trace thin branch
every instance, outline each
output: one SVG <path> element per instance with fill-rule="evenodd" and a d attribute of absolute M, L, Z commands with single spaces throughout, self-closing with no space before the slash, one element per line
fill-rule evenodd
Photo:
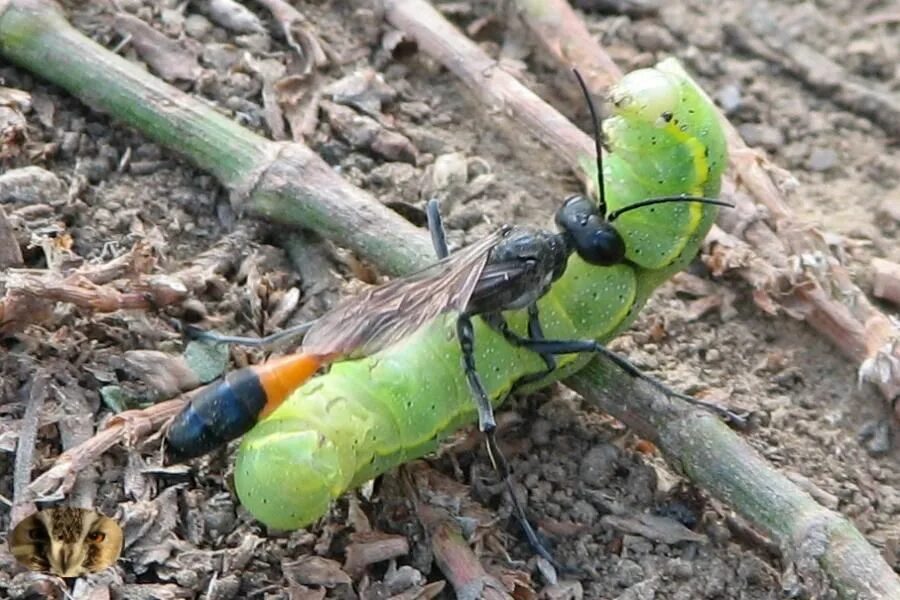
<path fill-rule="evenodd" d="M 551 56 L 562 65 L 577 66 L 581 74 L 592 83 L 593 89 L 607 89 L 622 77 L 622 72 L 609 55 L 592 51 L 594 41 L 585 24 L 565 0 L 519 0 L 516 5 L 523 20 L 536 35 L 538 41 Z"/>
<path fill-rule="evenodd" d="M 230 190 L 237 210 L 285 224 L 310 228 L 365 257 L 375 259 L 388 274 L 405 273 L 427 266 L 430 246 L 425 236 L 364 191 L 345 181 L 322 159 L 303 143 L 275 143 L 251 132 L 203 102 L 154 77 L 144 69 L 106 50 L 71 27 L 53 0 L 11 0 L 0 7 L 0 55 L 54 83 L 91 106 L 133 126 L 157 142 L 182 154 L 198 167 L 212 174 Z"/>
<path fill-rule="evenodd" d="M 125 309 L 137 309 L 150 310 L 183 302 L 190 293 L 202 290 L 215 276 L 228 270 L 238 258 L 238 250 L 245 248 L 250 238 L 249 227 L 240 226 L 193 260 L 188 266 L 170 275 L 148 273 L 156 267 L 156 258 L 149 243 L 139 242 L 129 251 L 101 265 L 87 265 L 69 274 L 62 274 L 46 269 L 9 269 L 0 278 L 7 292 L 0 302 L 0 332 L 7 334 L 24 329 L 29 324 L 44 322 L 52 317 L 55 302 L 66 302 L 90 311 L 109 312 Z M 125 281 L 115 287 L 109 284 L 121 279 Z"/>
<path fill-rule="evenodd" d="M 884 259 L 876 258 L 872 262 L 872 266 L 874 275 L 873 288 L 873 293 L 876 297 L 884 299 L 892 302 L 896 305 L 900 306 L 900 264 L 895 263 Z"/>
<path fill-rule="evenodd" d="M 60 455 L 52 467 L 37 478 L 28 487 L 28 491 L 39 498 L 50 499 L 64 497 L 74 485 L 76 476 L 81 470 L 89 466 L 101 455 L 114 446 L 124 443 L 135 444 L 156 432 L 183 408 L 194 394 L 182 394 L 177 398 L 156 404 L 144 409 L 126 411 L 112 418 L 107 425 L 91 438 Z"/>
<path fill-rule="evenodd" d="M 614 415 L 640 435 L 654 442 L 667 456 L 672 464 L 696 483 L 740 512 L 742 516 L 778 543 L 785 557 L 795 565 L 812 597 L 827 597 L 829 589 L 836 589 L 842 598 L 871 599 L 900 598 L 900 580 L 877 550 L 871 546 L 853 525 L 840 514 L 822 507 L 808 494 L 775 469 L 748 444 L 739 438 L 713 415 L 670 400 L 643 382 L 629 377 L 616 367 L 594 360 L 588 367 L 566 380 L 567 384 L 600 409 Z"/>
<path fill-rule="evenodd" d="M 35 497 L 29 488 L 41 411 L 48 395 L 49 375 L 45 370 L 39 369 L 35 374 L 29 389 L 29 396 L 17 443 L 13 475 L 13 505 L 11 510 L 10 531 L 24 518 L 35 510 L 34 501 Z"/>
<path fill-rule="evenodd" d="M 744 51 L 766 60 L 801 80 L 808 86 L 846 109 L 869 119 L 880 126 L 890 135 L 900 136 L 900 97 L 885 87 L 858 80 L 840 65 L 806 44 L 795 40 L 788 31 L 777 22 L 774 15 L 763 4 L 752 3 L 740 23 L 724 23 L 724 30 L 730 41 Z"/>

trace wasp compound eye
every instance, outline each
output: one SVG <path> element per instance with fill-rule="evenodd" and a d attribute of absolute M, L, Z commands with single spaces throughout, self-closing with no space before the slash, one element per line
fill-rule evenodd
<path fill-rule="evenodd" d="M 611 266 L 623 262 L 626 250 L 624 241 L 620 234 L 608 223 L 599 223 L 598 226 L 588 226 L 581 229 L 573 238 L 576 252 L 585 262 L 597 266 Z"/>

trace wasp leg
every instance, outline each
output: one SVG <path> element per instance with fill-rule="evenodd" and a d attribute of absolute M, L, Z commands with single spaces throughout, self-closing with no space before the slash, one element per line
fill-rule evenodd
<path fill-rule="evenodd" d="M 444 229 L 440 212 L 438 200 L 433 198 L 426 203 L 426 212 L 428 227 L 431 237 L 433 246 L 438 259 L 443 259 L 450 255 L 446 239 L 446 234 Z"/>
<path fill-rule="evenodd" d="M 490 459 L 494 468 L 504 483 L 510 496 L 518 521 L 524 532 L 529 544 L 535 552 L 546 560 L 559 571 L 565 570 L 555 559 L 539 538 L 537 533 L 532 526 L 528 518 L 523 505 L 519 500 L 514 487 L 512 473 L 507 460 L 497 444 L 495 434 L 491 432 L 486 434 L 486 445 Z"/>
<path fill-rule="evenodd" d="M 559 340 L 529 339 L 519 337 L 518 341 L 509 340 L 514 344 L 527 348 L 542 355 L 547 353 L 555 355 L 579 353 L 598 353 L 608 358 L 627 373 L 633 377 L 646 381 L 668 396 L 677 398 L 710 411 L 738 429 L 746 429 L 750 426 L 746 417 L 724 408 L 675 391 L 657 379 L 645 373 L 625 358 L 610 350 L 598 342 L 591 340 Z"/>
<path fill-rule="evenodd" d="M 460 342 L 465 372 L 469 386 L 474 396 L 479 416 L 479 428 L 485 434 L 487 450 L 493 466 L 507 487 L 519 522 L 531 547 L 558 570 L 562 570 L 551 554 L 542 543 L 529 521 L 523 507 L 519 501 L 514 489 L 511 471 L 508 462 L 497 444 L 495 435 L 496 425 L 491 404 L 476 369 L 474 354 L 474 332 L 470 315 L 461 314 L 457 322 L 457 334 Z"/>
<path fill-rule="evenodd" d="M 206 341 L 211 343 L 228 344 L 235 344 L 254 347 L 268 346 L 287 339 L 299 338 L 306 334 L 316 321 L 305 322 L 282 330 L 264 337 L 252 337 L 232 336 L 202 329 L 180 321 L 176 321 L 176 326 L 181 329 L 185 336 L 189 339 Z"/>
<path fill-rule="evenodd" d="M 457 334 L 461 349 L 464 370 L 468 384 L 475 400 L 478 412 L 479 429 L 486 434 L 492 433 L 497 428 L 491 404 L 480 377 L 477 373 L 474 354 L 474 331 L 471 318 L 468 314 L 462 313 L 457 320 Z"/>
<path fill-rule="evenodd" d="M 522 346 L 522 340 L 545 340 L 540 321 L 537 303 L 528 306 L 528 328 L 529 338 L 524 338 L 511 330 L 508 323 L 502 313 L 491 313 L 481 315 L 483 320 L 493 329 L 502 335 L 511 345 Z M 524 375 L 516 380 L 511 387 L 510 393 L 523 386 L 542 380 L 556 369 L 557 365 L 554 353 L 538 353 L 545 364 L 545 368 L 541 371 Z"/>

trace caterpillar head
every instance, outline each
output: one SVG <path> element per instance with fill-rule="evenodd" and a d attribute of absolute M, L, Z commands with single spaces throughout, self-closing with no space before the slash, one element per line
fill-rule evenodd
<path fill-rule="evenodd" d="M 651 123 L 658 127 L 664 126 L 670 118 L 674 107 L 679 107 L 681 103 L 680 85 L 668 74 L 653 68 L 645 68 L 628 73 L 610 92 L 609 98 L 617 113 L 627 119 Z"/>

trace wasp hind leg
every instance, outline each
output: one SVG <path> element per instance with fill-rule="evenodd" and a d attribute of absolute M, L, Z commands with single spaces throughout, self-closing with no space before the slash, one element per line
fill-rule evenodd
<path fill-rule="evenodd" d="M 479 419 L 479 429 L 484 434 L 487 451 L 493 467 L 505 485 L 510 496 L 517 519 L 525 534 L 528 543 L 536 553 L 549 562 L 559 571 L 563 570 L 539 538 L 529 520 L 515 490 L 511 471 L 507 460 L 497 444 L 495 434 L 496 424 L 491 404 L 480 377 L 477 373 L 474 356 L 474 331 L 470 315 L 461 314 L 457 322 L 457 333 L 460 343 L 464 369 L 467 381 L 476 403 Z M 443 259 L 450 255 L 437 199 L 430 199 L 426 206 L 426 213 L 433 246 L 438 259 Z M 548 368 L 551 372 L 555 365 L 555 358 L 548 354 Z M 540 337 L 540 325 L 538 321 L 537 337 Z M 529 335 L 534 335 L 533 331 L 529 328 Z"/>
<path fill-rule="evenodd" d="M 629 375 L 647 382 L 669 397 L 676 397 L 691 404 L 705 409 L 717 415 L 730 425 L 741 430 L 749 428 L 748 418 L 725 408 L 698 399 L 676 391 L 672 389 L 657 379 L 645 373 L 627 359 L 612 351 L 594 340 L 548 340 L 540 338 L 524 338 L 510 331 L 506 338 L 512 344 L 532 350 L 542 356 L 582 353 L 596 353 L 605 356 Z"/>
<path fill-rule="evenodd" d="M 181 330 L 185 337 L 191 340 L 196 340 L 219 344 L 233 344 L 252 347 L 262 347 L 271 346 L 287 339 L 302 338 L 316 321 L 305 322 L 282 330 L 264 337 L 249 337 L 225 335 L 214 331 L 206 330 L 184 322 L 176 321 L 177 328 Z"/>
<path fill-rule="evenodd" d="M 516 493 L 509 464 L 496 441 L 496 423 L 490 400 L 476 369 L 474 354 L 474 331 L 470 315 L 461 314 L 457 322 L 457 333 L 461 348 L 464 369 L 468 384 L 475 400 L 478 412 L 480 430 L 485 436 L 487 450 L 493 466 L 507 488 L 518 520 L 532 549 L 559 570 L 563 570 L 539 538 L 537 533 L 532 526 Z"/>

